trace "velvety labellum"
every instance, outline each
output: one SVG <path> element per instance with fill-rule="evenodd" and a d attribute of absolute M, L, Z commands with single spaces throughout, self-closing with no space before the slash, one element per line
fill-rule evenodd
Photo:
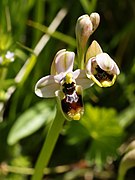
<path fill-rule="evenodd" d="M 61 102 L 62 109 L 64 113 L 70 117 L 71 119 L 75 120 L 79 120 L 81 116 L 83 113 L 83 105 L 82 96 L 78 90 L 75 82 L 70 83 L 66 83 L 66 81 L 63 85 L 63 89 L 64 97 Z"/>

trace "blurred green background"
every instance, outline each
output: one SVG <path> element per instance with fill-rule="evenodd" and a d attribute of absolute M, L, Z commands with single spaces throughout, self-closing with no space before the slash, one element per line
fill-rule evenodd
<path fill-rule="evenodd" d="M 101 88 L 95 85 L 89 89 L 84 91 L 85 113 L 83 118 L 78 122 L 65 122 L 62 132 L 57 143 L 44 179 L 48 180 L 55 179 L 62 179 L 66 180 L 77 179 L 98 179 L 102 180 L 107 179 L 116 179 L 118 174 L 118 169 L 124 152 L 128 144 L 134 140 L 135 134 L 135 51 L 135 35 L 134 31 L 135 27 L 135 0 L 115 0 L 111 1 L 101 0 L 25 0 L 0 0 L 0 57 L 5 57 L 5 54 L 9 51 L 14 53 L 14 62 L 5 61 L 2 65 L 0 61 L 0 160 L 0 179 L 5 180 L 25 180 L 30 179 L 34 166 L 43 143 L 49 126 L 55 115 L 55 99 L 41 99 L 36 96 L 34 92 L 34 86 L 38 79 L 50 73 L 50 67 L 53 59 L 57 51 L 64 48 L 68 50 L 76 52 L 75 33 L 75 27 L 78 17 L 84 14 L 89 14 L 93 12 L 98 12 L 101 18 L 99 27 L 90 38 L 89 45 L 94 39 L 98 41 L 102 48 L 106 52 L 115 60 L 119 67 L 121 72 L 114 86 L 110 88 Z M 135 178 L 135 172 L 133 167 L 126 172 L 126 180 L 131 180 Z M 53 20 L 57 23 L 56 28 L 52 27 L 48 29 Z"/>

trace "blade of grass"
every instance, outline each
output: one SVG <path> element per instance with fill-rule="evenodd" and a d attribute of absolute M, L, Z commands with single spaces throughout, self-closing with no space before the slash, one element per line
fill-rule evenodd
<path fill-rule="evenodd" d="M 68 44 L 74 47 L 76 47 L 76 40 L 73 38 L 69 36 L 57 31 L 53 32 L 47 27 L 46 26 L 36 22 L 30 20 L 29 22 L 28 20 L 28 25 L 33 27 L 51 36 L 55 38 Z"/>
<path fill-rule="evenodd" d="M 26 62 L 17 75 L 15 79 L 17 83 L 21 83 L 22 84 L 26 79 L 30 73 L 36 62 L 36 59 L 37 57 L 41 52 L 49 40 L 50 39 L 50 35 L 46 34 L 44 35 L 43 35 L 37 44 L 33 51 L 33 53 L 30 58 L 28 58 Z M 55 31 L 60 24 L 62 20 L 63 20 L 67 13 L 67 10 L 65 9 L 61 9 L 58 13 L 55 18 L 51 24 L 48 29 L 53 32 L 55 32 Z"/>
<path fill-rule="evenodd" d="M 34 17 L 35 21 L 36 21 L 40 23 L 42 23 L 45 18 L 44 6 L 45 2 L 46 1 L 39 0 L 34 3 L 36 3 L 35 14 L 34 12 L 35 19 Z M 33 44 L 35 44 L 39 41 L 38 40 L 41 36 L 42 35 L 40 31 L 37 31 L 37 29 L 34 29 L 33 34 L 33 38 L 34 36 L 33 40 Z"/>

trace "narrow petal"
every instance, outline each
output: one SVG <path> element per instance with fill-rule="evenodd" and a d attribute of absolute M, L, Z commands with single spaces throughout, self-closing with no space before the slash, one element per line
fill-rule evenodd
<path fill-rule="evenodd" d="M 55 91 L 59 89 L 60 87 L 58 82 L 56 81 L 54 76 L 52 75 L 48 75 L 50 76 L 46 76 L 42 78 L 36 83 L 35 88 L 35 92 L 37 96 L 42 97 L 48 98 L 53 97 L 55 97 Z"/>
<path fill-rule="evenodd" d="M 102 54 L 98 54 L 96 57 L 96 61 L 100 68 L 105 71 L 112 71 L 112 70 L 114 67 L 114 62 L 112 58 L 106 53 L 100 53 Z"/>
<path fill-rule="evenodd" d="M 75 54 L 74 52 L 66 51 L 65 49 L 60 51 L 56 54 L 56 57 L 55 57 L 51 67 L 51 74 L 58 74 L 62 72 L 69 72 L 73 70 L 73 66 Z"/>
<path fill-rule="evenodd" d="M 86 89 L 90 87 L 94 84 L 94 82 L 86 76 L 86 74 L 85 70 L 81 70 L 79 69 L 73 72 L 73 77 L 75 78 L 77 86 L 78 85 L 79 85 L 84 89 Z"/>

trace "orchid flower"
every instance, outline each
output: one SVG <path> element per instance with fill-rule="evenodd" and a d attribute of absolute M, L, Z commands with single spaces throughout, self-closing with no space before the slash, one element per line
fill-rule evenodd
<path fill-rule="evenodd" d="M 89 80 L 86 75 L 84 70 L 76 69 L 78 70 L 73 71 L 74 60 L 75 56 L 74 52 L 66 51 L 65 49 L 61 49 L 63 50 L 58 51 L 52 63 L 51 68 L 51 75 L 46 76 L 40 79 L 37 83 L 35 87 L 35 92 L 37 96 L 46 98 L 57 97 L 60 103 L 61 109 L 63 113 L 66 117 L 68 119 L 79 120 L 81 117 L 83 113 L 82 93 L 82 89 L 85 89 L 89 87 L 93 84 L 93 81 Z"/>
<path fill-rule="evenodd" d="M 113 85 L 116 79 L 117 75 L 119 75 L 120 71 L 117 65 L 114 61 L 108 54 L 103 52 L 99 44 L 95 41 L 94 40 L 88 49 L 86 55 L 86 74 L 88 78 L 90 78 L 94 82 L 101 87 L 109 87 Z"/>

